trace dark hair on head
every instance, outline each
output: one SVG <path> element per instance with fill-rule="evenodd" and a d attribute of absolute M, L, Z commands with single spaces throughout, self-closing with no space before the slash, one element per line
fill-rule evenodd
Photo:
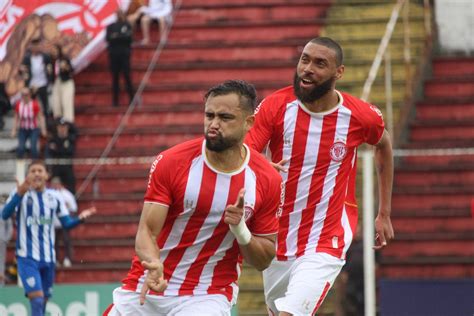
<path fill-rule="evenodd" d="M 36 45 L 36 44 L 40 44 L 41 40 L 40 38 L 36 38 L 32 39 L 30 43 Z"/>
<path fill-rule="evenodd" d="M 205 101 L 210 97 L 226 95 L 234 93 L 238 95 L 240 100 L 240 104 L 244 110 L 253 113 L 255 109 L 256 105 L 256 98 L 257 96 L 255 88 L 252 84 L 242 80 L 227 80 L 220 84 L 213 87 L 209 89 L 205 95 Z"/>
<path fill-rule="evenodd" d="M 31 161 L 31 162 L 28 166 L 27 170 L 31 170 L 29 169 L 34 165 L 39 165 L 43 166 L 47 171 L 47 167 L 45 162 L 43 161 L 45 160 L 38 159 Z"/>
<path fill-rule="evenodd" d="M 342 65 L 343 61 L 343 51 L 341 47 L 337 42 L 332 39 L 328 37 L 316 37 L 309 41 L 312 43 L 320 45 L 327 47 L 331 49 L 335 52 L 336 56 L 336 64 L 338 67 Z"/>

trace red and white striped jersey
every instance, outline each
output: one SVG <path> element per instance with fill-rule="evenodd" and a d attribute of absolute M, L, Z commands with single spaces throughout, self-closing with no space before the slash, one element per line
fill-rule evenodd
<path fill-rule="evenodd" d="M 306 253 L 324 252 L 343 259 L 357 227 L 357 206 L 355 196 L 356 159 L 358 146 L 363 143 L 376 144 L 381 139 L 384 129 L 384 125 L 381 112 L 374 106 L 364 102 L 348 94 L 337 92 L 340 101 L 336 107 L 324 113 L 314 113 L 309 111 L 294 95 L 292 86 L 277 91 L 263 100 L 256 110 L 256 122 L 248 134 L 245 142 L 258 151 L 264 150 L 267 145 L 273 162 L 278 162 L 283 159 L 288 159 L 288 173 L 280 173 L 285 183 L 285 199 L 277 241 L 277 260 L 294 259 Z"/>
<path fill-rule="evenodd" d="M 38 127 L 37 121 L 37 117 L 40 110 L 39 104 L 35 100 L 31 100 L 27 103 L 25 103 L 21 100 L 16 103 L 15 110 L 17 114 L 19 123 L 19 127 L 23 129 L 34 129 Z"/>
<path fill-rule="evenodd" d="M 168 286 L 164 293 L 150 293 L 156 295 L 173 296 L 215 294 L 223 294 L 231 301 L 237 297 L 238 292 L 237 281 L 240 274 L 241 258 L 238 244 L 223 217 L 226 206 L 235 203 L 240 189 L 245 188 L 244 207 L 247 226 L 253 235 L 265 235 L 278 234 L 278 209 L 282 207 L 281 190 L 282 181 L 281 177 L 261 154 L 246 146 L 247 152 L 246 160 L 239 170 L 231 173 L 225 173 L 215 170 L 208 162 L 205 155 L 205 140 L 200 138 L 176 146 L 158 155 L 151 168 L 148 188 L 145 195 L 145 203 L 157 203 L 169 206 L 168 214 L 161 232 L 156 240 L 160 250 L 160 258 L 164 266 L 164 277 L 168 282 Z M 123 289 L 140 292 L 144 279 L 144 270 L 136 255 L 128 275 L 123 281 Z"/>

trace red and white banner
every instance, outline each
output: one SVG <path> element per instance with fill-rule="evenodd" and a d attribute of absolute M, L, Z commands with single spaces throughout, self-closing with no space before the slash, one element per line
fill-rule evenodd
<path fill-rule="evenodd" d="M 61 45 L 64 51 L 71 59 L 76 70 L 80 70 L 92 61 L 100 51 L 105 48 L 105 28 L 116 19 L 115 11 L 120 7 L 124 9 L 128 6 L 129 0 L 64 0 L 60 1 L 42 0 L 0 0 L 0 82 L 5 82 L 8 94 L 12 95 L 18 91 L 19 85 L 18 70 L 28 46 L 32 39 L 39 38 L 45 51 L 54 54 L 56 45 Z"/>

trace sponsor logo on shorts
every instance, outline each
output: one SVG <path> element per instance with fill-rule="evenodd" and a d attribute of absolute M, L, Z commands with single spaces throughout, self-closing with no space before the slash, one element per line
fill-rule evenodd
<path fill-rule="evenodd" d="M 346 156 L 348 150 L 346 144 L 342 141 L 337 141 L 331 146 L 330 151 L 330 155 L 332 160 L 338 162 L 342 161 Z"/>

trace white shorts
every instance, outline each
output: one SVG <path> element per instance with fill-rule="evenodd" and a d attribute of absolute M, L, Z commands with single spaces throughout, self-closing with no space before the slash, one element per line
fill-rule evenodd
<path fill-rule="evenodd" d="M 113 306 L 107 315 L 112 316 L 133 316 L 142 315 L 146 316 L 150 315 L 157 316 L 187 316 L 191 315 L 196 316 L 231 316 L 231 304 L 224 295 L 217 294 L 209 295 L 187 296 L 165 297 L 161 296 L 147 295 L 146 300 L 144 305 L 140 305 L 139 300 L 139 293 L 120 288 L 116 288 L 113 293 Z"/>
<path fill-rule="evenodd" d="M 263 276 L 265 297 L 269 315 L 277 315 L 283 311 L 297 316 L 312 315 L 317 311 L 346 261 L 324 253 L 316 253 L 309 255 L 305 255 L 294 260 L 282 261 L 273 260 L 269 268 L 263 271 Z"/>

